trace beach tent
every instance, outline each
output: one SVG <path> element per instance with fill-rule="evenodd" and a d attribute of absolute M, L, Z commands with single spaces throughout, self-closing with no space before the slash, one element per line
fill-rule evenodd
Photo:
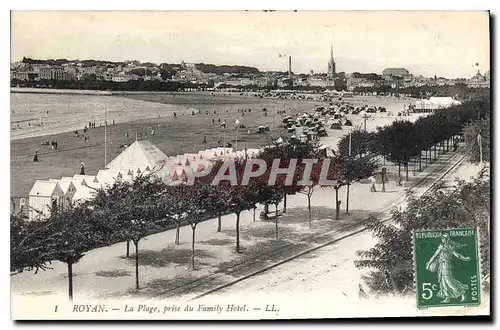
<path fill-rule="evenodd" d="M 93 189 L 85 186 L 80 186 L 75 193 L 72 198 L 72 202 L 74 205 L 88 200 L 93 198 L 96 193 L 97 192 Z"/>
<path fill-rule="evenodd" d="M 76 188 L 72 181 L 73 180 L 67 180 L 59 179 L 61 180 L 55 179 L 51 179 L 48 181 L 53 181 L 58 182 L 60 187 L 64 194 L 64 197 L 62 202 L 62 206 L 64 207 L 68 207 L 71 205 L 73 196 L 76 192 Z"/>
<path fill-rule="evenodd" d="M 57 181 L 52 181 L 36 180 L 29 194 L 29 203 L 28 201 L 29 208 L 28 215 L 30 220 L 37 218 L 39 214 L 43 217 L 47 217 L 50 216 L 50 212 L 53 207 L 63 206 L 64 193 Z"/>
<path fill-rule="evenodd" d="M 133 167 L 137 167 L 142 170 L 148 168 L 152 171 L 158 170 L 163 167 L 168 158 L 160 149 L 149 141 L 145 140 L 136 141 L 128 147 L 110 162 L 107 164 L 106 168 L 110 170 L 119 170 Z"/>

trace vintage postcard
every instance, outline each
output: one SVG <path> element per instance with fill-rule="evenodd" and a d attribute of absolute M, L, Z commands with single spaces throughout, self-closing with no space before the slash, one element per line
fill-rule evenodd
<path fill-rule="evenodd" d="M 485 11 L 11 11 L 10 112 L 10 258 L 11 318 L 15 320 L 182 320 L 347 319 L 490 315 L 490 174 L 491 138 L 490 15 Z"/>

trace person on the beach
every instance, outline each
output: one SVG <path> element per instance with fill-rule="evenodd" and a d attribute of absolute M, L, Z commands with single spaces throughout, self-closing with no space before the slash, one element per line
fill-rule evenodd
<path fill-rule="evenodd" d="M 38 151 L 35 151 L 35 154 L 33 158 L 33 162 L 38 162 L 39 161 L 38 156 Z"/>
<path fill-rule="evenodd" d="M 85 175 L 85 167 L 83 161 L 80 166 L 80 175 Z"/>

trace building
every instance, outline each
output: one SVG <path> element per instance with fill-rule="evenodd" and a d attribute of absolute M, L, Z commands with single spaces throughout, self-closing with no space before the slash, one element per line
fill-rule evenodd
<path fill-rule="evenodd" d="M 52 69 L 49 67 L 40 67 L 39 72 L 40 79 L 44 79 L 47 80 L 52 79 Z"/>
<path fill-rule="evenodd" d="M 414 104 L 416 111 L 421 112 L 428 112 L 437 110 L 441 109 L 445 109 L 456 105 L 460 105 L 462 102 L 455 100 L 451 97 L 431 97 L 427 99 L 416 100 Z"/>
<path fill-rule="evenodd" d="M 327 69 L 327 74 L 328 78 L 333 78 L 336 74 L 336 66 L 333 53 L 333 45 L 331 45 L 331 49 L 330 58 L 328 62 Z"/>
<path fill-rule="evenodd" d="M 74 76 L 71 74 L 67 72 L 62 68 L 60 67 L 56 67 L 58 68 L 52 68 L 51 71 L 51 79 L 58 80 L 73 80 Z"/>
<path fill-rule="evenodd" d="M 404 78 L 410 75 L 409 71 L 407 69 L 403 68 L 387 68 L 382 71 L 382 76 L 383 74 L 384 78 L 391 78 L 395 76 L 396 77 Z"/>
<path fill-rule="evenodd" d="M 312 87 L 329 87 L 334 86 L 335 83 L 333 79 L 330 79 L 318 76 L 317 77 L 313 76 L 314 77 L 309 77 L 307 80 L 307 84 Z"/>
<path fill-rule="evenodd" d="M 19 80 L 26 81 L 29 79 L 28 72 L 18 71 L 14 71 L 12 72 L 11 73 L 11 79 L 15 79 Z"/>
<path fill-rule="evenodd" d="M 482 74 L 478 71 L 472 78 L 467 81 L 467 86 L 471 88 L 490 88 L 489 72 L 486 73 L 485 76 L 481 75 Z"/>

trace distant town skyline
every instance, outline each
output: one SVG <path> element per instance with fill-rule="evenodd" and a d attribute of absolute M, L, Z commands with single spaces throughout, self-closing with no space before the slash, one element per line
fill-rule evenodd
<path fill-rule="evenodd" d="M 353 12 L 321 12 L 317 11 L 281 12 L 129 12 L 118 11 L 102 12 L 12 11 L 11 16 L 11 62 L 18 61 L 25 57 L 41 59 L 58 58 L 118 61 L 135 60 L 159 63 L 175 63 L 186 62 L 253 66 L 263 71 L 288 71 L 288 59 L 277 54 L 292 55 L 292 69 L 295 73 L 326 72 L 332 43 L 337 72 L 370 72 L 381 73 L 383 69 L 390 67 L 403 67 L 416 75 L 464 78 L 472 76 L 478 68 L 483 72 L 490 69 L 489 17 L 487 12 Z"/>

